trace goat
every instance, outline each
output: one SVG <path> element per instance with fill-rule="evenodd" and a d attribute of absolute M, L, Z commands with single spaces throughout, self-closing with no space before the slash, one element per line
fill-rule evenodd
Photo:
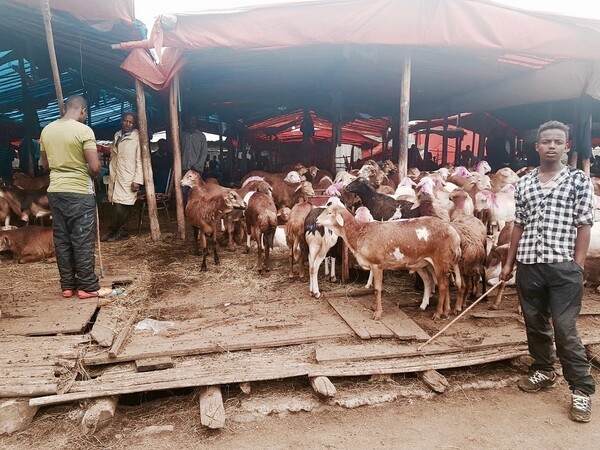
<path fill-rule="evenodd" d="M 358 263 L 363 269 L 373 271 L 375 294 L 373 306 L 375 320 L 379 319 L 382 313 L 381 298 L 383 271 L 388 269 L 415 270 L 429 274 L 427 267 L 431 265 L 439 285 L 438 305 L 433 317 L 437 319 L 449 315 L 450 309 L 448 272 L 454 271 L 458 286 L 460 282 L 458 263 L 460 256 L 460 238 L 455 230 L 436 217 L 421 217 L 404 221 L 384 222 L 359 222 L 344 206 L 332 205 L 325 209 L 317 219 L 316 224 L 328 227 L 342 238 L 355 256 Z"/>

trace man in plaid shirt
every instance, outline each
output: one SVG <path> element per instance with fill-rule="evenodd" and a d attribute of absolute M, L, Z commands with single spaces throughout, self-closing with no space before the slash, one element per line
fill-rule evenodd
<path fill-rule="evenodd" d="M 533 359 L 532 374 L 518 382 L 519 388 L 527 392 L 534 392 L 553 385 L 556 379 L 554 365 L 557 353 L 566 379 L 572 392 L 572 401 L 569 417 L 577 422 L 589 422 L 591 418 L 591 395 L 595 390 L 595 385 L 583 345 L 576 327 L 576 321 L 580 311 L 583 294 L 583 269 L 590 240 L 590 231 L 594 221 L 593 207 L 594 195 L 591 180 L 583 171 L 563 166 L 560 158 L 565 154 L 569 128 L 561 122 L 551 121 L 541 125 L 538 131 L 536 149 L 540 157 L 540 166 L 518 181 L 515 192 L 516 210 L 514 228 L 507 260 L 499 277 L 505 281 L 510 279 L 515 261 L 517 262 L 517 289 L 525 321 L 529 351 Z M 556 354 L 553 345 L 553 333 L 556 347 Z"/>

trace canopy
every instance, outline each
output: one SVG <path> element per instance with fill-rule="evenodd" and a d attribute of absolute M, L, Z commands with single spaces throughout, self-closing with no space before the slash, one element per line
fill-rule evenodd
<path fill-rule="evenodd" d="M 404 57 L 410 55 L 412 65 L 410 119 L 429 119 L 467 112 L 481 112 L 535 103 L 572 99 L 586 93 L 600 100 L 600 22 L 525 11 L 481 0 L 330 0 L 321 2 L 274 5 L 229 13 L 185 14 L 158 17 L 148 43 L 130 43 L 129 48 L 139 46 L 168 47 L 161 58 L 161 65 L 156 65 L 143 49 L 137 48 L 121 67 L 155 89 L 163 89 L 187 61 L 182 77 L 188 103 L 196 104 L 203 114 L 217 114 L 225 120 L 242 120 L 250 122 L 270 116 L 256 117 L 256 111 L 293 111 L 307 106 L 330 119 L 324 112 L 331 109 L 331 97 L 339 96 L 345 114 L 351 118 L 360 112 L 379 117 L 398 115 L 400 82 Z"/>

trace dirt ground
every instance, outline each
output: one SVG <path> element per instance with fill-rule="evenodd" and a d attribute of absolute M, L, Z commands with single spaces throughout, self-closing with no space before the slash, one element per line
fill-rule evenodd
<path fill-rule="evenodd" d="M 116 416 L 109 425 L 92 436 L 83 436 L 79 431 L 85 404 L 72 404 L 41 409 L 28 430 L 0 439 L 0 449 L 131 449 L 162 448 L 185 449 L 208 448 L 448 448 L 598 448 L 600 421 L 596 418 L 589 424 L 573 424 L 567 417 L 569 393 L 564 382 L 548 392 L 526 395 L 513 386 L 523 372 L 506 362 L 476 367 L 442 371 L 451 384 L 449 390 L 441 395 L 433 394 L 411 374 L 372 379 L 362 377 L 333 380 L 339 394 L 328 402 L 316 398 L 304 378 L 254 383 L 250 394 L 243 394 L 237 385 L 223 386 L 227 421 L 226 428 L 218 431 L 207 430 L 200 423 L 197 392 L 191 389 L 172 392 L 136 394 L 121 397 Z M 126 241 L 103 245 L 103 266 L 108 277 L 132 277 L 135 281 L 123 296 L 109 306 L 126 318 L 131 308 L 142 308 L 146 316 L 162 320 L 181 320 L 202 317 L 203 308 L 221 304 L 269 304 L 278 309 L 291 298 L 296 305 L 324 301 L 308 297 L 308 282 L 290 281 L 287 277 L 287 255 L 280 251 L 274 253 L 272 273 L 258 276 L 255 252 L 245 255 L 240 248 L 220 251 L 222 264 L 217 268 L 210 259 L 208 273 L 200 273 L 200 259 L 192 255 L 192 242 L 181 243 L 168 233 L 160 243 L 152 243 L 147 235 L 133 236 Z M 40 292 L 58 293 L 58 274 L 54 262 L 18 265 L 3 258 L 0 263 L 5 282 L 0 288 L 0 298 L 23 301 Z M 421 296 L 412 289 L 412 278 L 407 275 L 385 275 L 384 296 L 402 297 L 415 303 L 403 310 L 425 330 L 433 334 L 448 322 L 431 320 L 432 307 L 425 313 L 416 308 Z M 510 288 L 502 308 L 516 311 L 516 295 Z M 325 293 L 346 289 L 343 284 L 320 282 Z M 470 339 L 468 329 L 459 323 L 452 333 L 464 340 Z M 363 275 L 353 274 L 353 287 L 358 288 L 367 280 Z M 586 298 L 597 302 L 600 297 L 593 289 L 586 289 Z M 501 321 L 483 321 L 477 326 L 493 328 Z M 597 326 L 599 318 L 585 318 Z M 307 320 L 299 314 L 296 320 Z"/>

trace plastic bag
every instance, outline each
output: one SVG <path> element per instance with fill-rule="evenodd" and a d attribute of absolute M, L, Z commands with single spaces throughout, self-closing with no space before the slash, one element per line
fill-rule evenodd
<path fill-rule="evenodd" d="M 150 318 L 146 318 L 136 324 L 134 328 L 136 330 L 152 330 L 154 335 L 158 334 L 167 330 L 175 327 L 175 323 L 171 321 L 160 321 Z"/>

